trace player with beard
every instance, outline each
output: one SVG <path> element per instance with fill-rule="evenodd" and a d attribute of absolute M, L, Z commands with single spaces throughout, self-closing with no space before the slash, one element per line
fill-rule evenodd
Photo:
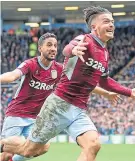
<path fill-rule="evenodd" d="M 2 140 L 1 142 L 3 145 L 2 150 L 7 152 L 19 154 L 26 156 L 31 156 L 43 154 L 46 150 L 44 145 L 52 138 L 65 129 L 70 136 L 76 141 L 82 150 L 80 155 L 77 161 L 95 161 L 97 153 L 100 149 L 100 145 L 99 136 L 97 130 L 95 126 L 90 118 L 87 113 L 87 101 L 91 90 L 91 93 L 98 83 L 104 88 L 109 90 L 135 99 L 135 89 L 130 89 L 123 86 L 108 76 L 108 62 L 109 54 L 107 50 L 106 45 L 107 41 L 113 38 L 114 32 L 114 21 L 111 13 L 107 9 L 99 7 L 93 7 L 93 6 L 84 10 L 86 22 L 91 30 L 91 34 L 87 34 L 84 36 L 77 37 L 75 41 L 79 41 L 81 37 L 86 37 L 85 41 L 88 42 L 88 45 L 83 56 L 83 61 L 77 57 L 80 57 L 80 53 L 77 49 L 81 50 L 80 45 L 69 44 L 64 50 L 64 54 L 70 57 L 65 59 L 64 67 L 61 78 L 56 88 L 52 94 L 48 97 L 44 103 L 33 127 L 27 140 L 25 141 L 18 137 L 12 137 Z M 15 141 L 12 139 L 16 139 Z"/>
<path fill-rule="evenodd" d="M 6 118 L 5 118 L 3 127 L 2 132 L 2 138 L 7 138 L 7 137 L 16 135 L 20 136 L 25 136 L 25 138 L 27 138 L 32 127 L 35 121 L 35 119 L 41 108 L 45 99 L 50 95 L 55 86 L 58 82 L 60 78 L 62 69 L 62 65 L 54 60 L 57 54 L 57 40 L 55 35 L 51 33 L 47 33 L 43 35 L 39 38 L 38 45 L 38 49 L 40 53 L 40 56 L 27 60 L 21 64 L 18 68 L 11 72 L 5 73 L 0 76 L 0 79 L 2 83 L 9 83 L 18 79 L 21 78 L 21 81 L 13 99 L 9 105 L 6 112 Z M 119 97 L 118 95 L 114 93 L 108 92 L 98 87 L 96 87 L 93 92 L 99 94 L 103 95 L 113 102 L 113 103 L 117 103 L 116 102 Z M 13 158 L 10 160 L 17 161 L 24 160 L 28 159 L 22 156 L 16 155 L 12 156 L 12 154 L 3 152 L 1 155 L 1 159 L 4 160 L 8 160 L 8 159 L 12 157 Z M 48 144 L 43 148 L 47 149 L 49 148 L 49 144 Z"/>
<path fill-rule="evenodd" d="M 29 135 L 29 131 L 30 131 L 35 121 L 36 117 L 40 110 L 45 100 L 50 94 L 51 93 L 58 82 L 60 78 L 63 66 L 59 63 L 55 61 L 55 58 L 57 54 L 57 40 L 56 35 L 55 35 L 51 33 L 46 33 L 39 38 L 38 45 L 38 49 L 40 54 L 41 55 L 34 58 L 27 60 L 22 63 L 13 71 L 5 73 L 0 76 L 0 79 L 1 83 L 9 83 L 14 81 L 20 78 L 21 80 L 18 88 L 11 102 L 10 102 L 6 111 L 1 137 L 6 138 L 10 136 L 18 135 L 18 136 L 22 135 L 26 137 Z M 20 156 L 16 155 L 14 155 L 12 159 L 13 161 L 17 161 L 21 159 L 25 159 Z M 9 154 L 8 157 L 12 156 L 13 155 Z M 4 153 L 3 156 L 5 155 Z"/>

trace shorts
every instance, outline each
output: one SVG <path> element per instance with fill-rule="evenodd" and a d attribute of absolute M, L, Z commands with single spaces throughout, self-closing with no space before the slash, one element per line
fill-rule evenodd
<path fill-rule="evenodd" d="M 52 138 L 59 134 L 60 132 L 64 130 L 76 141 L 77 136 L 78 136 L 88 131 L 97 131 L 96 127 L 95 126 L 88 115 L 86 110 L 82 109 L 71 104 L 62 99 L 53 93 L 46 99 L 46 100 L 43 105 L 40 112 L 37 117 L 34 125 L 32 129 L 28 138 L 32 141 L 38 143 L 46 143 Z"/>
<path fill-rule="evenodd" d="M 2 130 L 1 138 L 6 138 L 10 136 L 24 136 L 26 138 L 28 137 L 29 133 L 32 128 L 33 125 L 35 121 L 36 120 L 31 118 L 27 118 L 15 117 L 9 116 L 5 118 L 4 121 L 3 127 Z"/>

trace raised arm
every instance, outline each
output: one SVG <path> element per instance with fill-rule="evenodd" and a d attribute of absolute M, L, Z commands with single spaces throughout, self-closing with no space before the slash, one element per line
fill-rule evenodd
<path fill-rule="evenodd" d="M 87 47 L 85 47 L 89 44 L 86 42 L 85 41 L 85 37 L 86 39 L 85 35 L 79 35 L 81 36 L 77 36 L 74 40 L 70 41 L 71 42 L 67 45 L 65 47 L 63 50 L 63 54 L 64 56 L 69 58 L 74 56 L 78 56 L 84 63 L 83 55 L 86 53 L 83 51 L 87 50 Z"/>

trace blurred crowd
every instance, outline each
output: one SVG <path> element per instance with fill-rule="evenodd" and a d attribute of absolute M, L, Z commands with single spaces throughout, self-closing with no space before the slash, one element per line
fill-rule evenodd
<path fill-rule="evenodd" d="M 135 135 L 135 103 L 132 99 L 124 97 L 122 101 L 118 103 L 116 107 L 112 106 L 110 102 L 104 98 L 93 94 L 88 103 L 90 116 L 101 134 L 103 135 L 116 134 Z M 1 41 L 1 72 L 4 73 L 10 71 L 14 69 L 22 62 L 27 59 L 38 55 L 37 44 L 39 37 L 49 30 L 43 29 L 33 29 L 29 31 L 25 30 L 19 30 L 21 29 L 15 30 L 12 29 L 7 32 L 3 30 Z M 126 82 L 135 80 L 135 60 L 133 59 L 135 56 L 135 26 L 129 26 L 124 28 L 116 28 L 115 34 L 115 38 L 108 43 L 108 49 L 110 53 L 110 63 L 109 61 L 110 75 L 113 76 L 117 80 L 122 81 L 126 81 Z M 62 54 L 62 50 L 66 44 L 70 43 L 70 40 L 80 34 L 84 33 L 83 29 L 59 28 L 61 29 L 54 29 L 50 31 L 57 35 L 58 41 L 58 50 L 57 61 L 63 62 L 64 58 Z M 8 104 L 11 100 L 14 92 L 14 88 L 8 87 L 2 87 L 1 94 L 1 116 L 0 125 L 2 128 L 3 117 L 4 119 L 4 113 L 6 109 Z M 135 82 L 127 84 L 125 84 L 132 88 L 135 87 Z"/>
<path fill-rule="evenodd" d="M 8 31 L 9 32 L 3 31 L 3 32 L 1 40 L 1 49 L 2 57 L 1 55 L 2 65 L 2 73 L 13 70 L 16 67 L 23 61 L 27 59 L 35 56 L 38 55 L 37 44 L 38 38 L 45 33 L 49 31 L 47 30 L 43 28 L 44 29 L 31 29 L 30 31 L 24 30 L 23 32 L 20 28 L 20 30 L 14 31 L 13 29 Z M 108 49 L 110 53 L 110 60 L 109 65 L 110 69 L 110 73 L 112 76 L 114 75 L 127 64 L 127 62 L 135 56 L 135 27 L 133 26 L 127 26 L 129 27 L 121 28 L 116 28 L 115 33 L 115 38 L 108 43 Z M 60 28 L 58 29 L 54 29 L 48 32 L 52 32 L 57 35 L 58 43 L 58 50 L 57 61 L 62 62 L 64 58 L 62 54 L 62 50 L 67 43 L 71 42 L 69 41 L 78 35 L 80 34 L 84 34 L 85 33 L 83 29 L 65 28 Z"/>
<path fill-rule="evenodd" d="M 89 103 L 89 114 L 91 118 L 95 124 L 100 134 L 104 135 L 115 134 L 116 134 L 135 135 L 135 101 L 129 97 L 127 97 L 121 96 L 122 100 L 119 100 L 119 101 L 116 106 L 112 105 L 108 100 L 103 97 L 95 95 L 93 95 L 90 100 Z M 129 85 L 128 86 L 132 88 L 135 87 L 135 83 Z M 127 84 L 124 85 L 127 86 Z"/>

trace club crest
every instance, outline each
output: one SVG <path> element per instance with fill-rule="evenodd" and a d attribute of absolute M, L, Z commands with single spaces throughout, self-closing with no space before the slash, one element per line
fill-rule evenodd
<path fill-rule="evenodd" d="M 55 70 L 51 70 L 51 77 L 54 79 L 58 78 L 57 77 L 57 71 Z"/>

